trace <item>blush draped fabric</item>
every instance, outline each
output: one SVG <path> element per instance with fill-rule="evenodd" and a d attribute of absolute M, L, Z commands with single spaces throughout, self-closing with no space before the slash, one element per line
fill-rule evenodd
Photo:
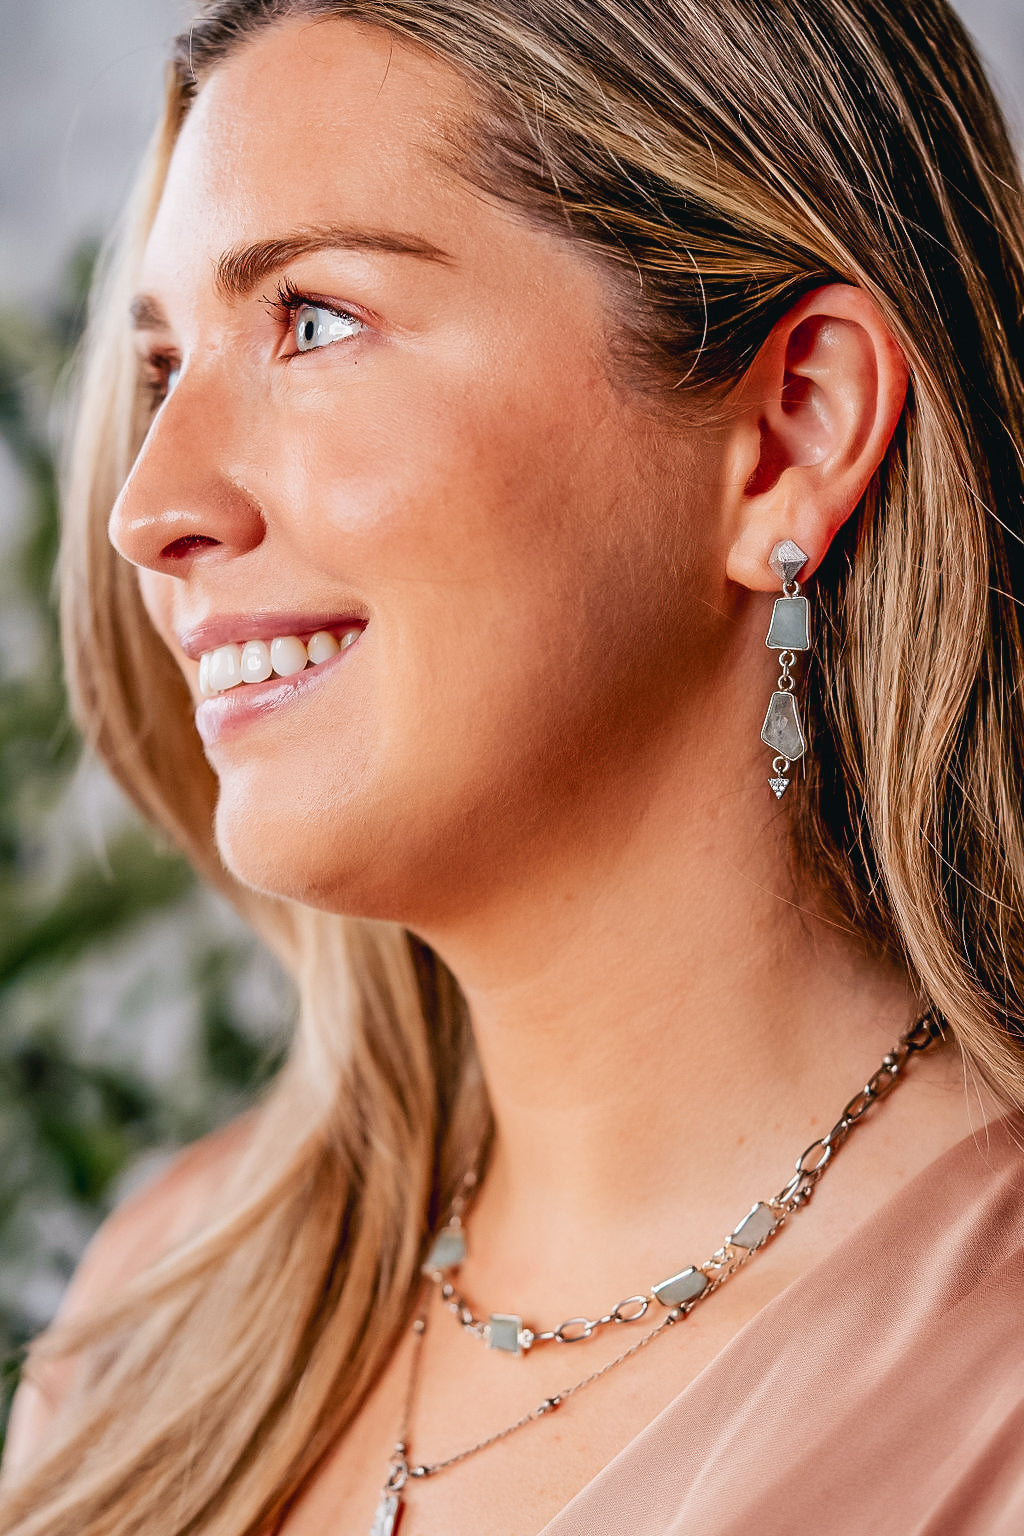
<path fill-rule="evenodd" d="M 1024 1536 L 1024 1118 L 1009 1115 L 946 1152 L 747 1324 L 714 1361 L 543 1530 L 543 1536 L 824 1536 Z"/>

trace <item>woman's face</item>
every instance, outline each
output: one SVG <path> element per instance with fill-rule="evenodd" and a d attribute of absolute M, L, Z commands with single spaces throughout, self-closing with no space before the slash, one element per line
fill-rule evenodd
<path fill-rule="evenodd" d="M 616 320 L 612 288 L 575 248 L 474 190 L 444 163 L 443 129 L 468 108 L 461 81 L 437 61 L 347 21 L 268 28 L 220 67 L 203 86 L 179 138 L 146 253 L 135 314 L 143 365 L 163 399 L 111 521 L 114 543 L 139 569 L 144 604 L 191 685 L 206 751 L 220 781 L 217 836 L 227 865 L 248 883 L 330 908 L 423 923 L 481 897 L 494 882 L 529 881 L 531 866 L 616 835 L 678 751 L 707 644 L 721 562 L 713 490 L 719 470 L 709 438 L 650 408 L 613 379 L 607 340 Z M 230 681 L 239 646 L 254 678 L 268 669 L 260 642 L 325 633 L 324 661 L 295 674 L 295 647 L 277 647 L 283 673 L 200 698 L 200 656 L 214 652 L 213 684 Z M 708 614 L 688 597 L 695 586 L 711 597 Z"/>

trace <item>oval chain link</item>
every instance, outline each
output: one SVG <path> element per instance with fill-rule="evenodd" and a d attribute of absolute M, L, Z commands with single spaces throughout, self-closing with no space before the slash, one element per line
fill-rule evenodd
<path fill-rule="evenodd" d="M 713 1292 L 777 1232 L 789 1215 L 805 1206 L 836 1152 L 866 1113 L 895 1087 L 910 1056 L 938 1044 L 943 1038 L 943 1024 L 934 1009 L 921 1017 L 884 1058 L 865 1086 L 848 1103 L 829 1133 L 810 1144 L 796 1161 L 796 1171 L 780 1192 L 764 1203 L 776 1219 L 770 1231 L 749 1249 L 727 1241 L 695 1270 L 709 1281 L 698 1297 L 702 1300 Z M 653 1289 L 624 1298 L 607 1313 L 595 1318 L 571 1317 L 554 1329 L 536 1332 L 526 1327 L 520 1332 L 521 1347 L 524 1351 L 540 1343 L 572 1344 L 584 1342 L 605 1327 L 641 1321 L 657 1298 Z M 486 1342 L 489 1332 L 488 1321 L 475 1315 L 466 1300 L 445 1275 L 435 1272 L 432 1278 L 439 1280 L 441 1299 L 466 1331 Z"/>

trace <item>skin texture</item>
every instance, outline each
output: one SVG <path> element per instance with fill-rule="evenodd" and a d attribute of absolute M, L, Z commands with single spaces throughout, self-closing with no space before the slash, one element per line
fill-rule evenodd
<path fill-rule="evenodd" d="M 906 365 L 868 297 L 849 286 L 819 289 L 780 322 L 715 424 L 686 425 L 615 382 L 608 347 L 613 293 L 580 252 L 465 186 L 435 155 L 439 127 L 468 108 L 463 85 L 441 64 L 348 22 L 265 31 L 205 83 L 179 141 L 144 263 L 143 366 L 180 369 L 111 519 L 112 540 L 137 567 L 149 613 L 196 690 L 197 664 L 180 639 L 227 615 L 243 641 L 269 615 L 356 615 L 366 628 L 322 682 L 207 745 L 221 788 L 217 832 L 226 862 L 243 880 L 320 906 L 404 922 L 433 944 L 457 973 L 470 1002 L 498 1128 L 492 1171 L 473 1214 L 464 1289 L 485 1307 L 548 1320 L 596 1310 L 711 1252 L 750 1205 L 782 1185 L 795 1156 L 831 1120 L 916 1012 L 906 977 L 869 954 L 789 872 L 784 814 L 799 814 L 799 773 L 781 810 L 766 785 L 771 759 L 757 737 L 777 667 L 763 645 L 776 580 L 765 563 L 775 540 L 791 536 L 810 554 L 807 582 L 879 464 L 904 404 Z M 856 1135 L 808 1214 L 685 1326 L 557 1416 L 416 1490 L 402 1536 L 526 1536 L 536 1531 L 768 1301 L 981 1116 L 941 1054 Z M 565 1357 L 494 1358 L 438 1313 L 428 1336 L 413 1453 L 434 1460 L 505 1424 L 622 1348 L 619 1334 Z M 411 235 L 448 253 L 445 260 L 346 249 L 296 256 L 283 271 L 296 288 L 365 322 L 348 337 L 301 356 L 271 301 L 278 273 L 237 299 L 217 289 L 216 265 L 226 251 L 326 222 Z M 368 1528 L 400 1415 L 404 1351 L 286 1528 L 287 1535 Z M 116 1273 L 124 1236 L 102 1239 L 76 1306 Z"/>
<path fill-rule="evenodd" d="M 219 77 L 186 125 L 151 241 L 143 279 L 172 321 L 166 342 L 185 358 L 179 384 L 161 412 L 112 521 L 114 542 L 145 567 L 142 591 L 168 641 L 217 614 L 357 610 L 370 618 L 358 648 L 323 699 L 286 710 L 209 752 L 223 783 L 217 830 L 228 863 L 244 880 L 336 909 L 435 921 L 440 907 L 477 909 L 541 845 L 557 869 L 568 841 L 591 840 L 580 815 L 591 796 L 623 793 L 621 742 L 642 696 L 659 736 L 672 729 L 683 673 L 696 668 L 699 635 L 687 632 L 678 587 L 705 576 L 685 505 L 666 520 L 659 485 L 703 484 L 714 470 L 698 437 L 657 434 L 607 376 L 601 284 L 572 252 L 483 201 L 435 163 L 432 118 L 442 109 L 427 64 L 398 59 L 375 108 L 390 49 L 375 37 L 357 62 L 347 45 L 338 50 L 336 88 L 289 133 L 266 142 L 249 103 L 281 83 L 274 54 L 254 49 L 246 75 Z M 330 220 L 423 234 L 452 261 L 330 252 L 288 265 L 295 286 L 372 313 L 361 336 L 291 358 L 283 325 L 267 311 L 268 277 L 245 303 L 223 304 L 208 280 L 219 254 L 251 240 Z M 324 25 L 294 31 L 295 75 L 308 81 L 339 35 Z M 173 541 L 191 533 L 217 542 L 178 555 Z M 223 197 L 243 177 L 247 196 Z"/>

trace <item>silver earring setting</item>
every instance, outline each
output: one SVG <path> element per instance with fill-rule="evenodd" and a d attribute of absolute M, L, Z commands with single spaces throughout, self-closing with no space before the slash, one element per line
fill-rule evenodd
<path fill-rule="evenodd" d="M 791 672 L 798 651 L 807 651 L 810 647 L 808 598 L 801 596 L 797 577 L 809 558 L 793 540 L 784 540 L 775 545 L 767 563 L 782 582 L 782 595 L 775 600 L 766 646 L 779 652 L 780 675 L 776 690 L 771 696 L 760 739 L 777 754 L 768 783 L 779 800 L 791 781 L 788 775 L 792 765 L 805 754 L 806 744 L 794 691 L 794 679 Z"/>

